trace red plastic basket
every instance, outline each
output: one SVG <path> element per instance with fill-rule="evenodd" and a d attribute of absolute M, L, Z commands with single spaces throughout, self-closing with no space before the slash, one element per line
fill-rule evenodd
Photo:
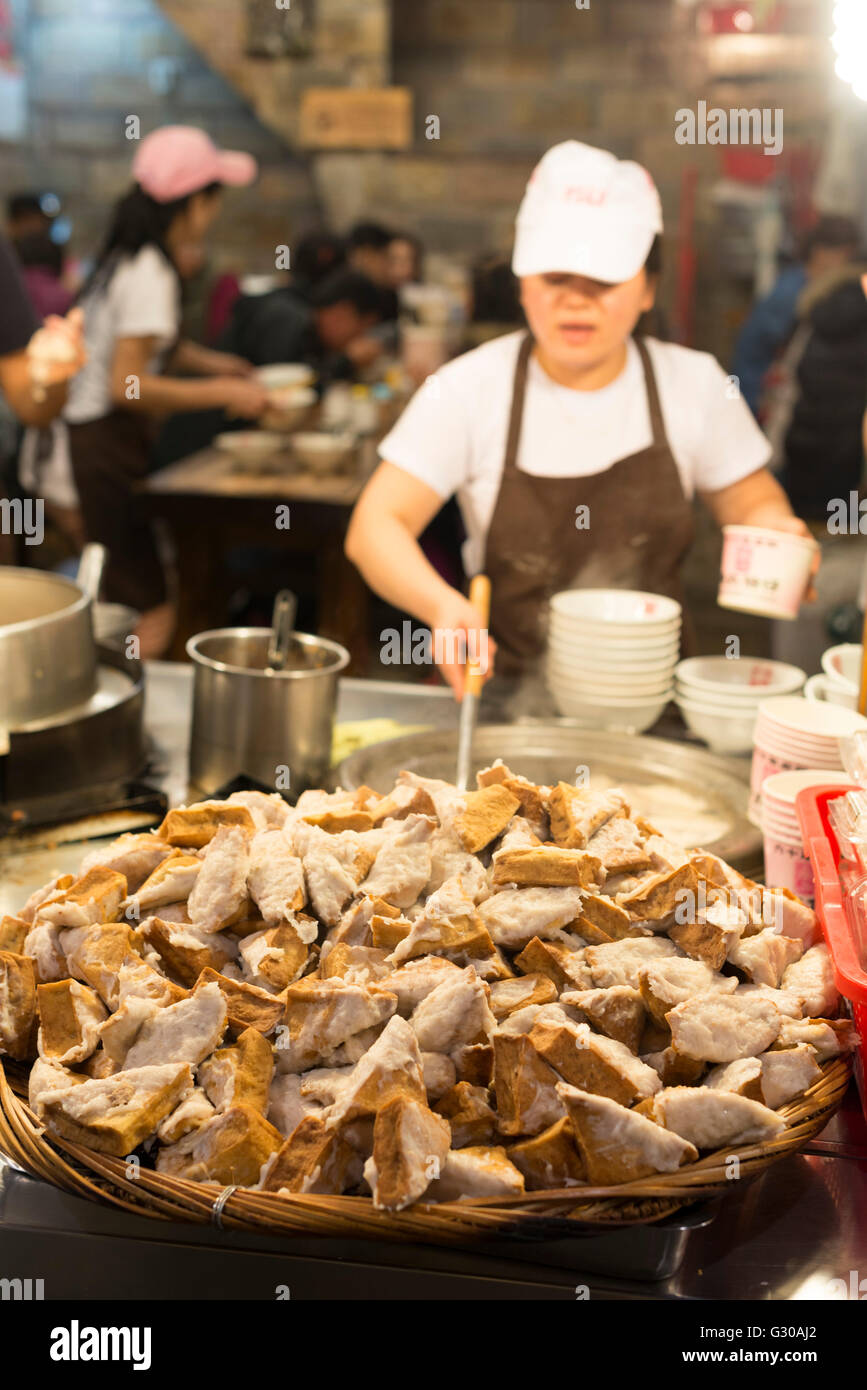
<path fill-rule="evenodd" d="M 829 803 L 851 791 L 851 786 L 830 783 L 804 789 L 796 795 L 796 805 L 805 852 L 809 855 L 815 880 L 815 909 L 831 955 L 836 984 L 848 1007 L 861 1039 L 855 1058 L 855 1072 L 863 1109 L 867 1117 L 867 972 L 860 961 L 845 908 L 839 874 L 840 848 L 829 818 Z"/>

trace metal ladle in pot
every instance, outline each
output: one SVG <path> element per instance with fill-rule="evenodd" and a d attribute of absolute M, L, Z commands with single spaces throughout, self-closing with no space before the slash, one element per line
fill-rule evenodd
<path fill-rule="evenodd" d="M 288 589 L 282 589 L 276 596 L 272 616 L 271 635 L 268 646 L 266 672 L 276 672 L 284 669 L 294 644 L 293 637 L 298 604 L 296 595 Z"/>

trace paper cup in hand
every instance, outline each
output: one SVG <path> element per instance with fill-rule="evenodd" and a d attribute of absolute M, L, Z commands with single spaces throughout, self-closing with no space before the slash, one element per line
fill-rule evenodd
<path fill-rule="evenodd" d="M 814 540 L 769 528 L 729 525 L 723 527 L 724 539 L 718 602 L 721 607 L 787 620 L 795 619 L 807 589 L 818 545 Z"/>

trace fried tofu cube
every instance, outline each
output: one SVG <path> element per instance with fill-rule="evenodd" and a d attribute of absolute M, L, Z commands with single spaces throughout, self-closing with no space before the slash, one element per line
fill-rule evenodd
<path fill-rule="evenodd" d="M 297 980 L 304 970 L 308 960 L 309 948 L 301 939 L 295 926 L 290 921 L 247 936 L 241 943 L 240 956 L 252 981 L 259 986 L 279 993 Z"/>
<path fill-rule="evenodd" d="M 283 1137 L 257 1110 L 245 1105 L 236 1105 L 207 1122 L 174 1144 L 159 1150 L 156 1163 L 157 1171 L 193 1181 L 252 1187 L 258 1184 L 263 1166 L 283 1145 Z"/>
<path fill-rule="evenodd" d="M 207 967 L 202 971 L 196 986 L 196 990 L 212 982 L 218 985 L 226 1001 L 229 1029 L 238 1035 L 249 1027 L 255 1028 L 266 1036 L 273 1032 L 282 1019 L 285 1007 L 284 999 L 274 996 L 259 988 L 227 977 Z"/>
<path fill-rule="evenodd" d="M 401 1210 L 421 1198 L 431 1183 L 439 1177 L 451 1144 L 451 1132 L 448 1122 L 415 1098 L 396 1096 L 378 1110 L 374 1124 L 372 1156 L 365 1165 L 364 1175 L 372 1190 L 374 1206 L 381 1210 Z"/>
<path fill-rule="evenodd" d="M 478 1043 L 456 1048 L 452 1055 L 456 1071 L 457 1080 L 483 1087 L 488 1087 L 492 1084 L 494 1055 L 492 1045 L 485 1043 Z"/>
<path fill-rule="evenodd" d="M 71 886 L 50 898 L 38 908 L 37 919 L 59 928 L 79 928 L 116 921 L 127 892 L 127 882 L 125 876 L 108 868 L 95 867 L 73 882 Z"/>
<path fill-rule="evenodd" d="M 772 928 L 767 928 L 749 937 L 740 939 L 729 952 L 728 961 L 741 970 L 752 982 L 778 988 L 788 966 L 801 958 L 805 949 L 800 939 L 786 937 L 778 933 Z"/>
<path fill-rule="evenodd" d="M 251 836 L 255 830 L 255 822 L 248 808 L 242 804 L 218 801 L 206 801 L 189 806 L 169 810 L 157 834 L 171 845 L 199 849 L 208 844 L 221 827 L 239 827 Z"/>
<path fill-rule="evenodd" d="M 37 1006 L 39 1018 L 39 1053 L 47 1059 L 68 1065 L 82 1062 L 94 1052 L 99 1042 L 99 1027 L 108 1016 L 106 1008 L 94 990 L 74 980 L 69 979 L 60 982 L 41 984 L 37 987 Z"/>
<path fill-rule="evenodd" d="M 198 1066 L 198 1080 L 209 1100 L 217 1111 L 225 1111 L 236 1105 L 249 1106 L 263 1114 L 267 1114 L 274 1061 L 270 1043 L 255 1028 L 248 1028 L 240 1034 L 235 1044 L 216 1051 Z"/>
<path fill-rule="evenodd" d="M 30 929 L 30 925 L 25 919 L 11 915 L 5 915 L 0 920 L 0 952 L 6 952 L 19 955 L 23 954 L 25 941 Z"/>
<path fill-rule="evenodd" d="M 758 1057 L 749 1057 L 713 1067 L 708 1073 L 704 1083 L 710 1089 L 728 1092 L 760 1102 L 764 1101 L 762 1089 L 762 1063 Z M 679 1084 L 668 1078 L 664 1078 L 665 1085 Z"/>
<path fill-rule="evenodd" d="M 690 999 L 670 1011 L 667 1015 L 674 1045 L 680 1053 L 704 1061 L 720 1063 L 757 1055 L 770 1047 L 779 1033 L 782 1016 L 774 1003 L 758 996 L 725 995 L 717 991 Z"/>
<path fill-rule="evenodd" d="M 701 1080 L 705 1070 L 705 1062 L 682 1056 L 673 1046 L 669 1045 L 663 1049 L 653 1052 L 642 1052 L 642 1060 L 656 1070 L 664 1087 L 665 1086 L 692 1085 Z"/>
<path fill-rule="evenodd" d="M 675 1133 L 700 1150 L 715 1150 L 727 1145 L 758 1143 L 776 1137 L 785 1127 L 785 1122 L 768 1107 L 741 1095 L 704 1086 L 692 1087 L 664 1088 L 647 1103 L 651 1118 L 658 1124 Z"/>
<path fill-rule="evenodd" d="M 104 1079 L 92 1079 L 65 1089 L 50 1092 L 42 1097 L 43 1114 L 50 1129 L 62 1137 L 117 1157 L 126 1156 L 154 1133 L 157 1127 L 193 1089 L 192 1068 L 186 1063 L 167 1063 L 123 1071 Z"/>
<path fill-rule="evenodd" d="M 821 1078 L 821 1071 L 812 1048 L 805 1042 L 784 1050 L 764 1052 L 760 1058 L 762 1067 L 761 1082 L 762 1098 L 766 1106 L 774 1110 L 801 1095 Z"/>
<path fill-rule="evenodd" d="M 721 899 L 709 904 L 704 912 L 693 920 L 681 922 L 675 921 L 668 929 L 669 936 L 681 950 L 694 959 L 702 961 L 715 971 L 719 971 L 731 953 L 736 949 L 748 920 L 738 907 L 728 905 Z"/>
<path fill-rule="evenodd" d="M 628 1048 L 614 1040 L 594 1033 L 585 1024 L 563 1024 L 538 1020 L 529 1034 L 529 1040 L 540 1055 L 567 1081 L 595 1094 L 606 1096 L 622 1105 L 628 1106 L 653 1094 L 661 1088 L 658 1074 L 630 1052 Z"/>
<path fill-rule="evenodd" d="M 514 814 L 520 809 L 520 801 L 502 786 L 492 785 L 478 791 L 466 793 L 462 800 L 462 806 L 455 818 L 455 831 L 465 850 L 476 855 L 503 832 Z"/>
<path fill-rule="evenodd" d="M 305 822 L 330 834 L 340 833 L 347 830 L 359 832 L 364 832 L 373 828 L 375 823 L 371 814 L 364 810 L 353 808 L 327 810 L 303 816 Z"/>
<path fill-rule="evenodd" d="M 578 1008 L 598 1031 L 626 1046 L 633 1053 L 638 1054 L 646 1018 L 646 1012 L 643 1000 L 639 991 L 628 985 L 582 991 L 569 991 L 563 998 L 563 1002 Z"/>
<path fill-rule="evenodd" d="M 737 988 L 736 977 L 720 975 L 709 965 L 702 961 L 691 959 L 673 958 L 656 962 L 640 969 L 639 988 L 647 1010 L 658 1023 L 667 1027 L 666 1016 L 676 1006 L 702 994 L 714 992 L 734 993 Z"/>
<path fill-rule="evenodd" d="M 16 1060 L 25 1060 L 30 1054 L 30 1042 L 36 1016 L 36 977 L 33 962 L 27 957 L 4 951 L 0 953 L 0 1053 L 4 1053 Z"/>
<path fill-rule="evenodd" d="M 491 987 L 491 1009 L 498 1023 L 517 1010 L 535 1004 L 542 1005 L 555 1001 L 558 996 L 557 988 L 549 977 L 542 973 L 538 972 L 496 981 Z"/>
<path fill-rule="evenodd" d="M 629 809 L 623 794 L 616 790 L 597 792 L 560 782 L 549 797 L 548 806 L 552 836 L 557 843 L 565 847 L 584 849 L 593 834 L 614 817 L 627 816 Z"/>
<path fill-rule="evenodd" d="M 674 919 L 674 915 L 678 908 L 698 903 L 699 897 L 699 885 L 705 881 L 694 863 L 688 862 L 672 870 L 654 875 L 633 890 L 619 896 L 619 904 L 635 918 L 643 922 L 653 923 L 654 930 L 664 930 Z"/>
<path fill-rule="evenodd" d="M 446 1156 L 441 1175 L 428 1189 L 426 1195 L 426 1201 L 448 1202 L 485 1197 L 501 1197 L 518 1196 L 525 1190 L 523 1174 L 510 1160 L 506 1148 L 499 1146 L 472 1146 L 458 1150 L 451 1150 Z"/>
<path fill-rule="evenodd" d="M 162 962 L 167 972 L 189 987 L 194 986 L 202 971 L 207 968 L 218 971 L 236 956 L 236 948 L 232 942 L 218 934 L 207 934 L 192 925 L 168 922 L 156 916 L 142 924 L 142 931 Z"/>
<path fill-rule="evenodd" d="M 584 952 L 577 942 L 574 949 L 559 941 L 543 941 L 537 937 L 532 939 L 515 958 L 515 965 L 526 974 L 541 974 L 550 979 L 558 992 L 576 987 L 583 988 L 592 985 L 592 977 L 584 962 Z"/>
<path fill-rule="evenodd" d="M 421 1054 L 416 1036 L 407 1021 L 395 1014 L 372 1045 L 363 1055 L 340 1092 L 329 1114 L 328 1125 L 339 1127 L 355 1120 L 375 1115 L 379 1108 L 396 1095 L 407 1094 L 422 1101 L 426 1100 Z"/>
<path fill-rule="evenodd" d="M 497 1131 L 497 1117 L 489 1103 L 489 1094 L 486 1088 L 463 1081 L 453 1085 L 442 1095 L 433 1109 L 448 1121 L 451 1131 L 451 1146 L 455 1148 L 488 1143 L 495 1138 Z"/>
<path fill-rule="evenodd" d="M 556 1091 L 558 1075 L 543 1059 L 528 1035 L 496 1035 L 493 1040 L 494 1058 L 493 1086 L 496 1098 L 499 1129 L 505 1136 L 530 1135 L 541 1132 L 563 1116 L 563 1108 Z"/>
<path fill-rule="evenodd" d="M 606 875 L 601 860 L 593 854 L 580 850 L 541 845 L 537 847 L 498 850 L 493 857 L 493 885 L 515 884 L 519 886 L 563 887 L 571 886 L 585 887 L 602 883 Z"/>
<path fill-rule="evenodd" d="M 526 1138 L 510 1146 L 507 1152 L 510 1160 L 523 1174 L 528 1191 L 564 1188 L 581 1184 L 585 1180 L 586 1170 L 576 1143 L 571 1122 L 565 1114 L 558 1121 L 537 1135 Z"/>
<path fill-rule="evenodd" d="M 373 946 L 377 949 L 387 952 L 392 951 L 411 933 L 413 923 L 399 915 L 396 917 L 375 913 L 370 920 L 370 933 Z"/>
<path fill-rule="evenodd" d="M 560 1082 L 559 1093 L 566 1107 L 590 1183 L 601 1186 L 615 1185 L 661 1172 L 674 1172 L 684 1163 L 698 1159 L 698 1151 L 692 1144 L 644 1116 L 626 1108 L 605 1096 L 591 1093 Z"/>
<path fill-rule="evenodd" d="M 357 1182 L 361 1175 L 362 1161 L 343 1134 L 317 1115 L 310 1114 L 303 1117 L 263 1172 L 260 1187 L 264 1192 L 317 1193 L 340 1193 Z"/>
<path fill-rule="evenodd" d="M 134 911 L 138 916 L 176 903 L 186 903 L 196 883 L 203 861 L 195 855 L 174 850 L 159 864 L 131 897 L 127 905 L 128 914 Z"/>

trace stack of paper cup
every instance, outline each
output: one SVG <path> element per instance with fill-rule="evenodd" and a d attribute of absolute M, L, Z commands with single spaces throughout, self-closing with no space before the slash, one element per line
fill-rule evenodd
<path fill-rule="evenodd" d="M 759 707 L 754 735 L 749 819 L 761 829 L 761 792 L 766 779 L 778 773 L 810 769 L 830 774 L 830 781 L 843 767 L 839 745 L 841 739 L 867 727 L 867 719 L 856 712 L 828 703 L 820 703 L 796 696 L 782 696 L 765 701 Z"/>
<path fill-rule="evenodd" d="M 851 785 L 852 779 L 846 775 L 821 769 L 805 769 L 774 774 L 766 779 L 761 790 L 761 816 L 764 839 L 765 878 L 769 886 L 789 888 L 812 906 L 814 894 L 813 874 L 809 858 L 804 849 L 795 803 L 796 794 L 805 788 L 824 784 L 830 780 Z"/>

